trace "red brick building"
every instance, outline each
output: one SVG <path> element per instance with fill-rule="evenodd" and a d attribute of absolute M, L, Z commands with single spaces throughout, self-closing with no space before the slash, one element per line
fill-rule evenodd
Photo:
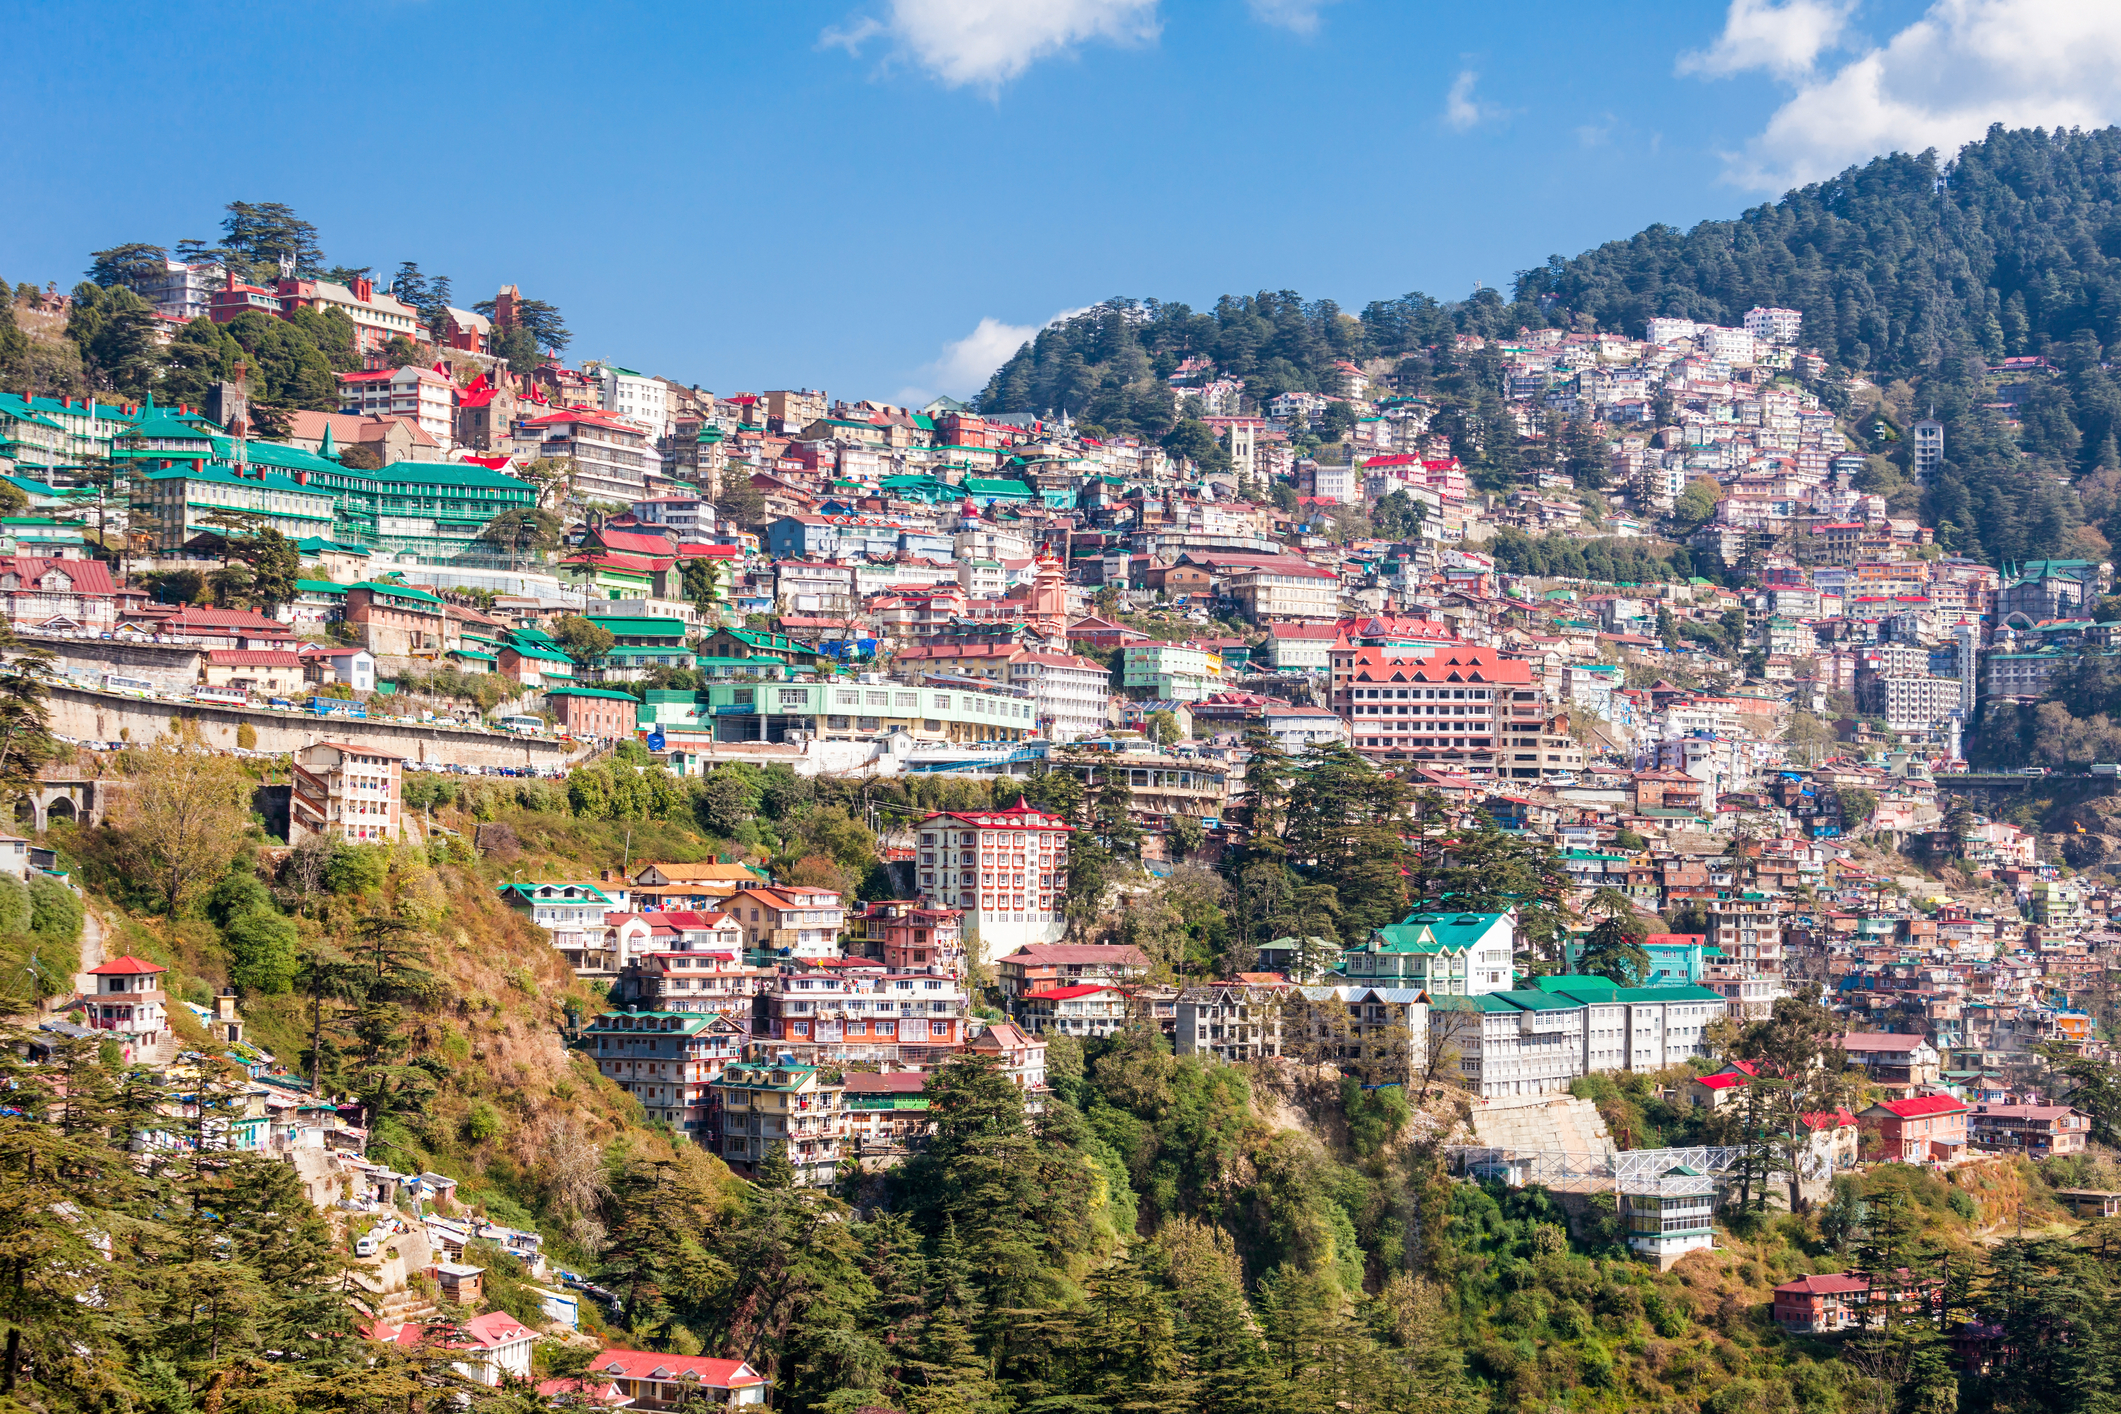
<path fill-rule="evenodd" d="M 1870 1303 L 1902 1305 L 1929 1295 L 1938 1284 L 1934 1279 L 1917 1280 L 1904 1268 L 1897 1271 L 1890 1290 L 1873 1291 L 1868 1275 L 1859 1273 L 1814 1274 L 1784 1283 L 1773 1289 L 1773 1319 L 1787 1331 L 1810 1333 L 1834 1332 L 1860 1325 Z"/>
<path fill-rule="evenodd" d="M 631 739 L 635 734 L 639 700 L 629 694 L 608 689 L 576 687 L 548 689 L 547 700 L 559 724 L 574 737 L 607 740 Z"/>

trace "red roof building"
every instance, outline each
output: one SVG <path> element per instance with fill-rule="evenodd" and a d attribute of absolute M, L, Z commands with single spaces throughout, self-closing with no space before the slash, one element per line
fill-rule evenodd
<path fill-rule="evenodd" d="M 1857 1116 L 1863 1131 L 1864 1156 L 1890 1162 L 1923 1163 L 1946 1163 L 1964 1155 L 1967 1146 L 1970 1106 L 1949 1096 L 1934 1095 L 1880 1102 L 1867 1108 Z"/>
<path fill-rule="evenodd" d="M 607 1349 L 592 1359 L 586 1375 L 610 1379 L 637 1410 L 667 1410 L 698 1401 L 704 1393 L 712 1404 L 763 1404 L 769 1382 L 744 1361 L 680 1356 L 622 1349 Z"/>

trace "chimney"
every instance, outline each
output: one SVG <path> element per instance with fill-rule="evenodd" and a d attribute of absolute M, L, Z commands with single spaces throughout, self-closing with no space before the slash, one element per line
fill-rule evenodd
<path fill-rule="evenodd" d="M 355 278 L 353 285 L 353 293 L 356 299 L 364 303 L 371 302 L 373 293 L 373 281 L 365 276 Z"/>

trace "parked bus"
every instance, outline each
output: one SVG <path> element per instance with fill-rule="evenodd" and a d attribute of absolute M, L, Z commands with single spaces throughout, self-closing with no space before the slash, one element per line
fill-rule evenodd
<path fill-rule="evenodd" d="M 545 724 L 540 718 L 527 715 L 509 715 L 495 719 L 495 725 L 500 729 L 527 735 L 536 734 L 544 730 Z"/>
<path fill-rule="evenodd" d="M 368 715 L 363 705 L 352 700 L 326 697 L 311 697 L 307 709 L 320 716 L 339 716 L 365 720 Z"/>
<path fill-rule="evenodd" d="M 249 702 L 249 695 L 246 689 L 231 687 L 198 686 L 193 689 L 192 696 L 193 700 L 199 702 L 238 706 L 247 706 Z"/>
<path fill-rule="evenodd" d="M 103 690 L 142 697 L 153 697 L 156 685 L 150 680 L 122 676 L 115 674 L 106 674 L 103 679 Z"/>

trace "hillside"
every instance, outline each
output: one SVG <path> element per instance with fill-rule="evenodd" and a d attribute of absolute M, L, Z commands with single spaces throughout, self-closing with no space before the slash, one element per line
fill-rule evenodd
<path fill-rule="evenodd" d="M 1400 392 L 1423 394 L 1477 422 L 1494 392 L 1469 381 L 1446 346 L 1458 333 L 1498 338 L 1545 326 L 1642 336 L 1647 317 L 1671 315 L 1735 325 L 1756 304 L 1802 310 L 1804 337 L 1833 363 L 1817 390 L 1843 412 L 1883 396 L 1888 419 L 1901 423 L 1933 411 L 1948 426 L 1947 469 L 1919 498 L 1925 523 L 1954 528 L 1957 550 L 1994 563 L 2069 552 L 2099 555 L 2121 536 L 2121 390 L 2107 366 L 2107 347 L 2121 340 L 2121 129 L 2056 134 L 1997 130 L 1948 161 L 1932 153 L 1884 157 L 1740 214 L 1682 231 L 1664 225 L 1519 274 L 1508 299 L 1490 289 L 1458 302 L 1416 294 L 1368 303 L 1358 316 L 1287 291 L 1221 299 L 1209 313 L 1155 300 L 1114 300 L 1043 330 L 996 371 L 977 401 L 990 412 L 1066 411 L 1114 433 L 1162 437 L 1176 414 L 1166 381 L 1189 359 L 1212 359 L 1215 376 L 1246 379 L 1246 397 L 1258 403 L 1285 389 L 1338 392 L 1337 360 L 1393 371 Z M 1985 366 L 2014 355 L 2046 357 L 2007 398 Z M 1454 437 L 1471 464 L 1498 460 L 1501 449 Z M 1878 394 L 1850 388 L 1852 377 L 1877 385 Z"/>

